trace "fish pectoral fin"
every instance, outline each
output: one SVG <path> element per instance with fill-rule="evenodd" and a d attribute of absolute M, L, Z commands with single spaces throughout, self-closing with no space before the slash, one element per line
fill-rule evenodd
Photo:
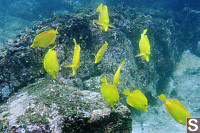
<path fill-rule="evenodd" d="M 94 20 L 94 24 L 95 23 L 98 25 L 102 25 L 102 23 L 98 20 Z"/>
<path fill-rule="evenodd" d="M 135 56 L 135 57 L 139 57 L 145 55 L 142 53 L 140 53 Z"/>
<path fill-rule="evenodd" d="M 68 64 L 64 65 L 65 68 L 70 67 L 72 67 L 72 64 Z"/>

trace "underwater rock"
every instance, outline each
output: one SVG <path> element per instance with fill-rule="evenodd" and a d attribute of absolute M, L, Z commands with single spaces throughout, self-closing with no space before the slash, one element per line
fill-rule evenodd
<path fill-rule="evenodd" d="M 172 74 L 167 81 L 167 84 L 161 93 L 166 94 L 169 99 L 174 99 L 178 100 L 187 108 L 191 115 L 191 117 L 196 117 L 200 116 L 200 108 L 199 106 L 200 100 L 199 96 L 200 92 L 200 58 L 192 54 L 191 53 L 191 52 L 187 50 L 182 55 L 180 60 L 176 65 L 174 70 Z M 151 132 L 155 133 L 166 132 L 166 131 L 172 133 L 179 132 L 183 132 L 187 131 L 185 126 L 178 123 L 169 115 L 165 108 L 164 103 L 159 100 L 156 105 L 154 105 L 148 108 L 148 113 L 141 113 L 141 114 L 135 111 L 132 112 L 133 126 L 133 132 L 141 133 L 144 132 Z"/>
<path fill-rule="evenodd" d="M 1 73 L 1 84 L 13 85 L 15 91 L 24 86 L 30 82 L 34 82 L 34 79 L 44 76 L 45 73 L 42 64 L 44 55 L 48 49 L 34 48 L 29 47 L 32 43 L 35 36 L 44 31 L 51 29 L 55 30 L 58 24 L 60 24 L 58 30 L 59 34 L 54 44 L 57 44 L 56 50 L 59 63 L 61 66 L 57 79 L 59 82 L 66 81 L 76 87 L 83 89 L 89 89 L 84 82 L 86 82 L 93 78 L 97 78 L 101 75 L 109 74 L 110 78 L 109 82 L 112 82 L 112 77 L 121 62 L 125 59 L 127 63 L 122 69 L 121 79 L 125 81 L 125 84 L 120 84 L 119 88 L 122 92 L 126 87 L 139 89 L 143 90 L 143 92 L 152 96 L 156 96 L 156 93 L 162 88 L 165 78 L 169 76 L 181 52 L 177 50 L 179 47 L 178 41 L 174 41 L 177 31 L 174 27 L 176 22 L 172 18 L 168 19 L 173 13 L 157 10 L 141 10 L 136 8 L 122 7 L 114 7 L 110 9 L 110 21 L 118 28 L 114 29 L 109 28 L 108 32 L 104 32 L 92 21 L 98 18 L 97 14 L 92 9 L 83 9 L 77 10 L 74 15 L 66 15 L 54 16 L 54 18 L 46 20 L 35 25 L 30 29 L 23 32 L 16 36 L 16 39 L 5 48 L 0 51 L 1 59 L 0 57 L 1 67 L 0 71 Z M 150 60 L 148 63 L 142 58 L 135 58 L 135 55 L 139 53 L 139 49 L 138 45 L 141 33 L 145 28 L 149 28 L 147 34 L 149 38 L 152 50 L 152 54 L 150 56 Z M 81 66 L 77 72 L 76 78 L 72 78 L 72 73 L 70 68 L 63 68 L 62 65 L 71 64 L 73 53 L 73 43 L 72 38 L 76 39 L 81 48 L 80 62 Z M 103 45 L 106 40 L 108 43 L 108 48 L 105 53 L 105 54 L 100 63 L 94 65 L 94 57 L 91 53 L 97 53 L 98 49 Z M 99 91 L 98 87 L 96 91 Z"/>
<path fill-rule="evenodd" d="M 78 131 L 85 130 L 85 125 L 89 124 L 92 130 L 94 125 L 101 127 L 107 123 L 105 128 L 98 128 L 102 131 L 108 130 L 115 131 L 114 126 L 109 124 L 110 120 L 117 121 L 119 115 L 116 110 L 122 110 L 126 108 L 125 96 L 121 95 L 127 87 L 132 91 L 139 88 L 149 100 L 148 105 L 153 109 L 147 109 L 154 114 L 150 117 L 147 113 L 143 112 L 139 113 L 138 119 L 145 118 L 149 118 L 153 119 L 163 109 L 155 109 L 162 104 L 157 101 L 157 96 L 163 91 L 169 77 L 176 63 L 180 57 L 182 52 L 187 48 L 185 42 L 178 38 L 181 35 L 176 27 L 177 23 L 171 11 L 131 8 L 127 7 L 112 7 L 109 12 L 110 20 L 117 28 L 113 29 L 109 28 L 107 33 L 103 31 L 92 21 L 98 18 L 97 13 L 91 9 L 81 9 L 73 14 L 60 15 L 36 24 L 31 28 L 21 33 L 3 49 L 0 49 L 0 86 L 9 85 L 11 95 L 16 91 L 20 91 L 21 88 L 32 86 L 35 89 L 30 89 L 31 94 L 26 97 L 32 99 L 30 95 L 38 97 L 24 105 L 29 105 L 23 115 L 18 116 L 17 120 L 17 124 L 15 119 L 9 119 L 12 115 L 8 112 L 3 115 L 10 115 L 7 119 L 14 125 L 27 124 L 26 130 L 47 131 L 51 129 L 62 131 L 71 127 L 75 127 L 72 130 Z M 58 24 L 58 35 L 54 44 L 58 45 L 54 49 L 57 53 L 58 61 L 61 67 L 57 75 L 57 79 L 53 80 L 43 69 L 43 60 L 48 48 L 30 48 L 34 38 L 38 34 L 51 29 L 56 29 Z M 115 108 L 110 110 L 105 103 L 99 88 L 101 84 L 100 78 L 107 75 L 108 83 L 112 83 L 113 76 L 123 59 L 127 62 L 121 69 L 120 80 L 123 82 L 117 86 L 120 94 L 120 99 Z M 147 33 L 151 47 L 151 53 L 149 63 L 142 58 L 134 56 L 139 53 L 139 47 L 138 45 L 142 31 L 147 28 Z M 73 39 L 74 37 L 81 48 L 80 59 L 81 66 L 77 71 L 75 76 L 72 75 L 72 69 L 62 67 L 72 62 L 74 46 Z M 94 64 L 95 58 L 92 54 L 96 54 L 106 40 L 108 43 L 108 47 L 102 59 L 98 64 Z M 55 82 L 45 86 L 38 86 L 38 80 L 42 78 L 49 79 Z M 101 99 L 99 103 L 92 98 L 96 96 Z M 5 100 L 2 96 L 2 87 L 1 90 L 1 103 Z M 143 120 L 138 122 L 142 128 Z M 57 125 L 63 125 L 62 129 L 57 127 Z M 114 116 L 107 120 L 107 116 Z M 52 125 L 48 123 L 56 123 L 56 125 Z M 84 101 L 89 98 L 91 101 Z M 39 98 L 43 103 L 36 99 Z M 49 93 L 43 93 L 44 90 Z M 127 120 L 121 120 L 122 123 Z M 39 122 L 39 125 L 33 126 Z M 64 97 L 64 101 L 60 99 Z M 53 48 L 53 45 L 48 46 Z M 149 119 L 148 122 L 153 121 Z M 11 130 L 9 128 L 4 130 Z M 37 104 L 33 101 L 36 100 Z M 99 124 L 97 121 L 101 121 Z"/>
<path fill-rule="evenodd" d="M 169 83 L 166 90 L 165 90 L 168 94 L 169 95 L 174 98 L 174 97 L 180 99 L 184 106 L 185 105 L 186 105 L 186 109 L 187 107 L 191 114 L 191 116 L 200 116 L 199 110 L 200 110 L 199 104 L 200 102 L 199 94 L 200 92 L 200 58 L 190 53 L 192 52 L 188 51 L 185 51 L 182 55 L 179 63 L 177 63 L 175 70 L 170 78 Z"/>
<path fill-rule="evenodd" d="M 81 91 L 77 88 L 70 87 L 55 83 L 49 78 L 44 78 L 39 80 L 35 83 L 29 85 L 21 89 L 19 93 L 14 95 L 7 101 L 6 105 L 1 105 L 0 108 L 1 111 L 0 116 L 0 127 L 4 127 L 0 131 L 3 132 L 15 132 L 24 131 L 32 133 L 33 132 L 73 132 L 131 132 L 131 114 L 128 108 L 119 102 L 118 102 L 112 110 L 109 104 L 105 104 L 103 96 L 97 92 L 85 91 L 87 90 Z"/>

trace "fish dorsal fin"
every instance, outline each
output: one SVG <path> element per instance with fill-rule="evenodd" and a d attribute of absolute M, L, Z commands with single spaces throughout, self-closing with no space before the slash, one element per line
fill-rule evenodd
<path fill-rule="evenodd" d="M 76 48 L 77 44 L 76 39 L 74 37 L 73 40 Z"/>
<path fill-rule="evenodd" d="M 160 94 L 162 95 L 158 96 L 160 99 L 166 103 L 167 101 L 167 99 L 164 94 Z"/>
<path fill-rule="evenodd" d="M 141 35 L 142 38 L 146 33 L 148 29 L 144 29 L 142 34 Z"/>
<path fill-rule="evenodd" d="M 105 41 L 105 44 L 108 45 L 107 41 Z"/>
<path fill-rule="evenodd" d="M 96 12 L 98 12 L 102 11 L 103 3 L 102 3 L 97 7 Z"/>
<path fill-rule="evenodd" d="M 128 88 L 122 93 L 125 95 L 130 95 L 131 93 L 130 94 L 130 89 Z"/>
<path fill-rule="evenodd" d="M 145 95 L 139 90 L 135 90 L 131 93 L 133 93 L 139 95 L 137 94 L 141 95 Z"/>
<path fill-rule="evenodd" d="M 107 83 L 107 79 L 105 75 L 104 77 L 100 79 L 102 82 Z"/>
<path fill-rule="evenodd" d="M 58 34 L 58 31 L 59 23 L 56 29 L 56 34 Z"/>
<path fill-rule="evenodd" d="M 186 110 L 187 110 L 180 101 L 172 99 L 170 100 L 168 101 L 170 101 L 177 104 Z"/>

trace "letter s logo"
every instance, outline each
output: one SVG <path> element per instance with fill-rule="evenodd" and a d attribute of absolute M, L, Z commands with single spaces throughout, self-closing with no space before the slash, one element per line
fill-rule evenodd
<path fill-rule="evenodd" d="M 194 132 L 198 130 L 198 126 L 197 123 L 198 123 L 197 119 L 190 119 L 188 122 L 190 126 L 194 127 L 195 128 L 188 127 L 189 131 Z M 194 123 L 191 122 L 194 121 Z M 196 123 L 196 124 L 195 125 L 195 123 Z"/>

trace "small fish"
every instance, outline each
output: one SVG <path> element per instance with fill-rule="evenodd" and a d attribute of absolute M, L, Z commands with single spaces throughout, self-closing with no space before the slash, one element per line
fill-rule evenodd
<path fill-rule="evenodd" d="M 107 79 L 105 75 L 104 77 L 100 80 L 104 83 L 102 84 L 100 90 L 101 88 L 101 93 L 102 93 L 106 101 L 113 107 L 114 107 L 114 105 L 119 99 L 119 93 L 117 87 L 115 85 L 109 84 L 107 83 Z"/>
<path fill-rule="evenodd" d="M 147 98 L 145 96 L 140 90 L 135 90 L 131 92 L 130 91 L 128 87 L 124 92 L 123 94 L 125 95 L 129 95 L 128 96 L 126 100 L 129 105 L 137 109 L 138 110 L 144 111 L 148 112 L 147 108 L 148 104 Z"/>
<path fill-rule="evenodd" d="M 125 64 L 126 63 L 124 59 L 121 64 L 115 74 L 113 78 L 113 84 L 117 86 L 120 82 L 119 83 L 120 75 L 120 71 L 122 66 L 125 65 Z"/>
<path fill-rule="evenodd" d="M 32 45 L 29 47 L 46 47 L 51 44 L 53 44 L 56 38 L 56 34 L 58 34 L 58 30 L 57 32 L 58 27 L 58 25 L 56 29 L 57 30 L 49 30 L 41 33 L 36 36 L 34 40 Z"/>
<path fill-rule="evenodd" d="M 75 46 L 73 58 L 72 64 L 71 65 L 67 65 L 63 67 L 72 67 L 73 75 L 74 76 L 75 75 L 77 70 L 80 66 L 79 62 L 80 64 L 80 52 L 81 48 L 80 47 L 76 42 L 75 38 L 73 38 L 73 39 Z"/>
<path fill-rule="evenodd" d="M 146 59 L 147 63 L 149 61 L 150 51 L 150 45 L 147 35 L 145 35 L 147 31 L 147 29 L 145 29 L 141 35 L 141 40 L 140 38 L 139 44 L 140 54 L 136 55 L 136 57 L 142 56 L 142 57 Z"/>
<path fill-rule="evenodd" d="M 190 114 L 188 110 L 184 107 L 180 101 L 172 99 L 168 100 L 167 99 L 164 94 L 161 94 L 159 97 L 161 100 L 165 102 L 165 107 L 168 113 L 179 123 L 183 125 L 186 125 L 186 117 L 190 117 Z"/>
<path fill-rule="evenodd" d="M 56 79 L 56 74 L 58 73 L 59 69 L 59 65 L 56 54 L 57 54 L 57 52 L 53 50 L 56 46 L 56 44 L 53 48 L 49 49 L 49 50 L 46 54 L 44 58 L 43 65 L 44 63 L 44 68 L 50 75 L 51 76 L 55 79 Z"/>
<path fill-rule="evenodd" d="M 109 20 L 108 9 L 106 5 L 103 6 L 103 4 L 100 4 L 96 10 L 98 12 L 100 12 L 99 16 L 99 20 L 95 20 L 94 22 L 99 25 L 101 25 L 100 29 L 101 28 L 103 30 L 107 31 L 108 29 L 108 27 L 116 28 L 115 27 L 109 24 Z"/>
<path fill-rule="evenodd" d="M 105 44 L 100 48 L 98 52 L 95 56 L 95 64 L 100 62 L 107 48 L 108 44 L 105 40 Z"/>

